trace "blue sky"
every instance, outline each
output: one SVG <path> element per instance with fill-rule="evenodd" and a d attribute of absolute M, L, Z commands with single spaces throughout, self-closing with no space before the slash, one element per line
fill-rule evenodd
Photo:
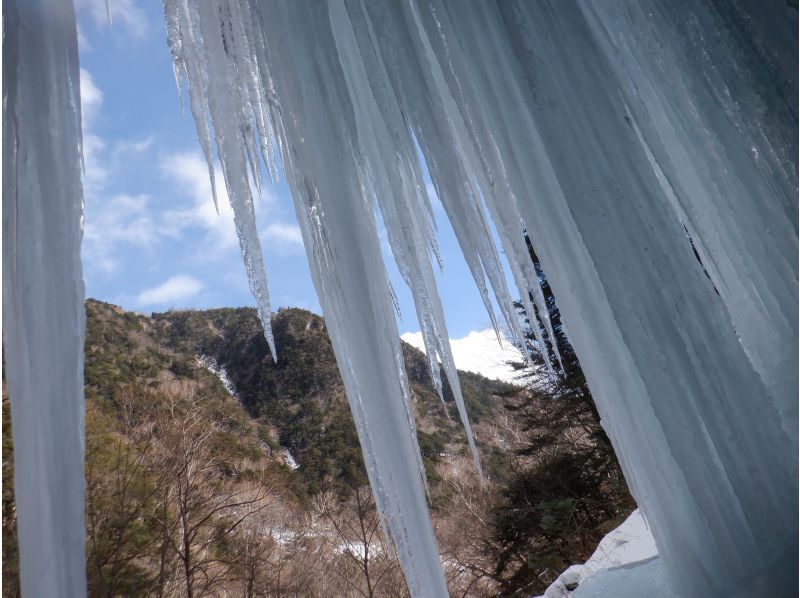
<path fill-rule="evenodd" d="M 107 21 L 105 0 L 77 0 L 84 127 L 86 217 L 83 256 L 87 295 L 145 313 L 175 308 L 255 305 L 248 289 L 229 206 L 223 189 L 218 216 L 213 206 L 206 166 L 199 148 L 191 114 L 181 109 L 166 41 L 160 1 L 112 0 L 112 26 Z M 267 184 L 256 206 L 273 307 L 296 306 L 320 312 L 287 187 L 283 183 Z M 460 338 L 489 326 L 489 320 L 440 204 L 436 218 L 445 267 L 439 282 L 451 338 Z M 419 330 L 410 293 L 391 262 L 388 269 L 403 312 L 399 324 L 401 334 Z"/>

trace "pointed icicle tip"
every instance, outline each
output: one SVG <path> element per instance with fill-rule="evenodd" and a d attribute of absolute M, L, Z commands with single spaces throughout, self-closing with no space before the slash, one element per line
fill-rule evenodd
<path fill-rule="evenodd" d="M 266 327 L 262 325 L 262 328 L 270 350 L 271 355 L 276 366 L 278 362 L 278 357 L 275 345 L 274 338 L 273 333 L 272 335 L 271 324 Z"/>
<path fill-rule="evenodd" d="M 216 184 L 213 166 L 210 162 L 209 165 L 209 172 L 213 203 L 218 217 L 220 214 L 218 197 L 216 188 Z"/>

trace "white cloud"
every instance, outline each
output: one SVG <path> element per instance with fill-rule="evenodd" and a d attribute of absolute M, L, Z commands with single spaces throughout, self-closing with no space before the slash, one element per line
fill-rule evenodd
<path fill-rule="evenodd" d="M 95 192 L 103 186 L 108 176 L 108 169 L 104 159 L 106 147 L 106 142 L 92 131 L 92 127 L 100 111 L 103 100 L 103 93 L 95 83 L 91 74 L 86 69 L 80 68 L 80 85 L 83 145 L 84 174 L 83 179 L 85 197 L 89 199 Z"/>
<path fill-rule="evenodd" d="M 150 245 L 156 240 L 156 230 L 148 206 L 150 197 L 143 194 L 134 196 L 124 195 L 118 195 L 109 199 L 95 217 L 88 222 L 85 231 L 85 239 L 92 241 L 106 243 L 124 242 L 142 247 Z"/>
<path fill-rule="evenodd" d="M 124 160 L 128 155 L 136 153 L 142 153 L 148 150 L 152 146 L 153 140 L 153 136 L 149 136 L 142 139 L 126 139 L 115 141 L 113 149 L 113 157 L 114 161 Z"/>
<path fill-rule="evenodd" d="M 108 273 L 116 271 L 118 265 L 115 250 L 121 243 L 142 247 L 150 247 L 158 241 L 157 227 L 150 214 L 149 206 L 150 198 L 146 195 L 134 195 L 122 194 L 110 196 L 106 192 L 106 186 L 111 176 L 134 153 L 142 153 L 149 148 L 152 139 L 138 140 L 118 140 L 110 143 L 94 133 L 93 127 L 103 105 L 103 93 L 88 70 L 80 68 L 80 84 L 82 115 L 84 170 L 83 181 L 86 217 L 84 227 L 83 255 L 87 265 Z"/>
<path fill-rule="evenodd" d="M 137 142 L 117 141 L 110 144 L 86 128 L 85 119 L 83 140 L 84 170 L 83 181 L 85 204 L 85 213 L 83 254 L 88 264 L 108 273 L 116 270 L 117 264 L 115 253 L 120 244 L 128 244 L 140 247 L 151 247 L 158 242 L 160 228 L 152 216 L 150 196 L 142 194 L 136 195 L 120 194 L 111 196 L 106 191 L 107 183 L 132 154 L 144 152 L 149 145 L 149 140 Z"/>
<path fill-rule="evenodd" d="M 88 16 L 97 30 L 111 26 L 122 28 L 135 38 L 144 38 L 149 28 L 146 16 L 144 12 L 135 0 L 111 0 L 109 5 L 106 0 L 76 0 L 76 7 L 79 12 Z M 109 8 L 110 10 L 111 23 L 109 25 Z"/>
<path fill-rule="evenodd" d="M 116 271 L 117 264 L 114 253 L 115 248 L 122 244 L 127 244 L 143 248 L 151 247 L 158 241 L 157 228 L 150 214 L 149 205 L 150 198 L 146 195 L 116 195 L 107 200 L 99 199 L 91 203 L 87 203 L 87 212 L 84 231 L 84 255 L 88 263 L 106 272 Z"/>
<path fill-rule="evenodd" d="M 190 298 L 198 294 L 203 289 L 203 284 L 193 277 L 186 275 L 175 275 L 160 285 L 143 291 L 137 296 L 137 302 L 139 306 L 167 305 Z"/>
<path fill-rule="evenodd" d="M 96 85 L 92 76 L 85 68 L 80 68 L 80 85 L 81 107 L 84 132 L 89 124 L 94 118 L 99 110 L 103 100 L 103 93 Z"/>
<path fill-rule="evenodd" d="M 167 234 L 178 237 L 185 229 L 194 227 L 207 231 L 203 243 L 218 250 L 237 248 L 239 243 L 235 228 L 233 212 L 220 167 L 215 167 L 215 176 L 219 213 L 214 207 L 207 163 L 200 152 L 169 154 L 161 160 L 161 172 L 172 181 L 177 192 L 192 199 L 191 205 L 169 210 L 164 215 L 164 229 Z M 303 246 L 301 233 L 298 225 L 275 220 L 269 223 L 261 232 L 264 250 L 284 254 L 298 252 Z M 262 189 L 262 197 L 254 197 L 257 221 L 266 220 L 276 201 L 271 194 Z"/>
<path fill-rule="evenodd" d="M 84 34 L 79 22 L 77 25 L 77 35 L 78 39 L 79 53 L 82 54 L 93 51 L 93 47 Z"/>
<path fill-rule="evenodd" d="M 84 171 L 83 178 L 84 194 L 88 202 L 104 187 L 109 177 L 109 169 L 106 158 L 107 156 L 107 144 L 105 140 L 94 134 L 84 126 L 83 139 L 83 151 Z"/>
<path fill-rule="evenodd" d="M 510 343 L 504 339 L 501 346 L 493 329 L 486 329 L 479 331 L 471 331 L 464 338 L 450 340 L 451 348 L 456 367 L 461 370 L 477 373 L 491 379 L 497 379 L 514 383 L 517 373 L 505 362 L 521 360 L 521 353 Z M 424 344 L 421 332 L 404 333 L 401 338 L 408 343 L 424 352 Z"/>
<path fill-rule="evenodd" d="M 83 154 L 85 170 L 83 179 L 85 196 L 91 201 L 102 190 L 109 178 L 111 172 L 125 166 L 132 154 L 141 154 L 151 147 L 153 140 L 152 135 L 142 139 L 122 139 L 114 140 L 110 143 L 95 133 L 94 127 L 102 107 L 104 94 L 95 82 L 93 77 L 88 70 L 80 68 L 80 86 L 83 142 Z"/>
<path fill-rule="evenodd" d="M 303 249 L 303 243 L 301 231 L 297 225 L 293 224 L 279 222 L 269 223 L 262 235 L 264 248 L 268 250 L 275 250 L 279 253 L 286 253 L 295 252 Z"/>
<path fill-rule="evenodd" d="M 161 169 L 175 184 L 177 190 L 193 200 L 192 206 L 167 211 L 164 215 L 165 226 L 176 236 L 189 227 L 198 227 L 207 231 L 209 237 L 206 241 L 216 248 L 225 249 L 238 246 L 238 242 L 233 219 L 233 213 L 224 184 L 224 179 L 220 170 L 215 168 L 215 176 L 219 215 L 214 206 L 207 164 L 199 152 L 190 152 L 169 155 L 162 160 Z"/>

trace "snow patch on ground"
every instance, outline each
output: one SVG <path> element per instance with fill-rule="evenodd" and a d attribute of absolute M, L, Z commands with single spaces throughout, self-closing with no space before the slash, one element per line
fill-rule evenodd
<path fill-rule="evenodd" d="M 659 579 L 666 583 L 660 563 L 656 558 L 658 554 L 652 534 L 640 510 L 636 509 L 621 525 L 604 537 L 591 557 L 583 564 L 572 565 L 558 577 L 541 598 L 564 598 L 572 596 L 580 596 L 585 598 L 610 595 L 601 593 L 606 584 L 599 579 L 609 579 L 620 576 L 639 576 L 631 571 L 639 571 L 647 578 L 642 580 L 646 587 L 656 590 L 660 588 L 655 582 Z M 648 598 L 671 598 L 676 594 L 658 591 L 648 593 Z M 624 567 L 626 573 L 610 573 Z"/>
<path fill-rule="evenodd" d="M 522 355 L 516 347 L 504 338 L 500 345 L 492 328 L 478 331 L 471 331 L 465 337 L 457 339 L 449 339 L 456 367 L 461 370 L 480 374 L 490 379 L 498 379 L 506 382 L 520 384 L 515 378 L 519 375 L 506 362 L 511 361 L 523 361 Z M 422 332 L 410 332 L 401 335 L 401 339 L 418 349 L 425 352 Z"/>
<path fill-rule="evenodd" d="M 610 569 L 600 571 L 590 577 L 571 595 L 575 598 L 626 598 L 682 598 L 670 586 L 667 573 L 659 556 L 647 560 Z"/>
<path fill-rule="evenodd" d="M 218 364 L 215 358 L 209 356 L 201 355 L 195 357 L 198 364 L 212 373 L 219 379 L 230 396 L 238 403 L 244 407 L 242 400 L 237 393 L 234 385 L 224 367 Z M 293 471 L 298 469 L 300 465 L 288 449 L 284 448 L 280 451 L 280 455 L 284 463 Z M 267 444 L 261 443 L 266 453 L 272 451 Z"/>
<path fill-rule="evenodd" d="M 282 449 L 281 454 L 285 463 L 291 470 L 297 470 L 300 466 L 294 457 L 288 449 Z"/>
<path fill-rule="evenodd" d="M 202 356 L 196 356 L 197 363 L 215 375 L 222 383 L 224 387 L 231 397 L 241 404 L 241 402 L 236 392 L 235 388 L 224 367 L 218 364 L 216 360 L 213 357 L 201 355 Z"/>

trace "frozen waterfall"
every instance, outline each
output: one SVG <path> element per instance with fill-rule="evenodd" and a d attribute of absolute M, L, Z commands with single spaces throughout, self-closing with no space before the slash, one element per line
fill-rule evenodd
<path fill-rule="evenodd" d="M 601 414 L 638 504 L 648 520 L 673 590 L 683 596 L 791 595 L 797 573 L 797 10 L 777 1 L 701 0 L 591 2 L 587 0 L 400 0 L 394 1 L 164 0 L 169 46 L 178 79 L 185 82 L 200 142 L 210 164 L 215 147 L 236 216 L 242 254 L 270 343 L 268 298 L 251 193 L 264 172 L 287 179 L 323 311 L 361 440 L 372 488 L 413 596 L 448 595 L 425 502 L 425 482 L 393 307 L 377 233 L 379 215 L 386 226 L 393 256 L 412 293 L 435 381 L 441 360 L 472 443 L 433 272 L 438 256 L 433 215 L 421 175 L 427 167 L 491 317 L 521 336 L 512 301 L 515 296 L 543 301 L 522 232 L 527 230 L 551 284 Z M 76 38 L 70 2 L 6 2 L 4 178 L 4 260 L 5 340 L 15 428 L 32 432 L 18 458 L 18 493 L 39 489 L 24 526 L 20 510 L 23 577 L 29 595 L 50 595 L 48 581 L 33 579 L 31 554 L 47 549 L 65 596 L 82 592 L 82 551 L 70 548 L 83 531 L 80 509 L 81 311 Z M 507 289 L 500 254 L 504 254 L 517 289 Z M 51 416 L 27 423 L 26 409 Z M 56 498 L 68 497 L 66 512 L 55 511 Z M 54 520 L 32 521 L 34 507 Z M 30 371 L 54 372 L 41 382 Z M 492 313 L 492 294 L 501 314 Z"/>

